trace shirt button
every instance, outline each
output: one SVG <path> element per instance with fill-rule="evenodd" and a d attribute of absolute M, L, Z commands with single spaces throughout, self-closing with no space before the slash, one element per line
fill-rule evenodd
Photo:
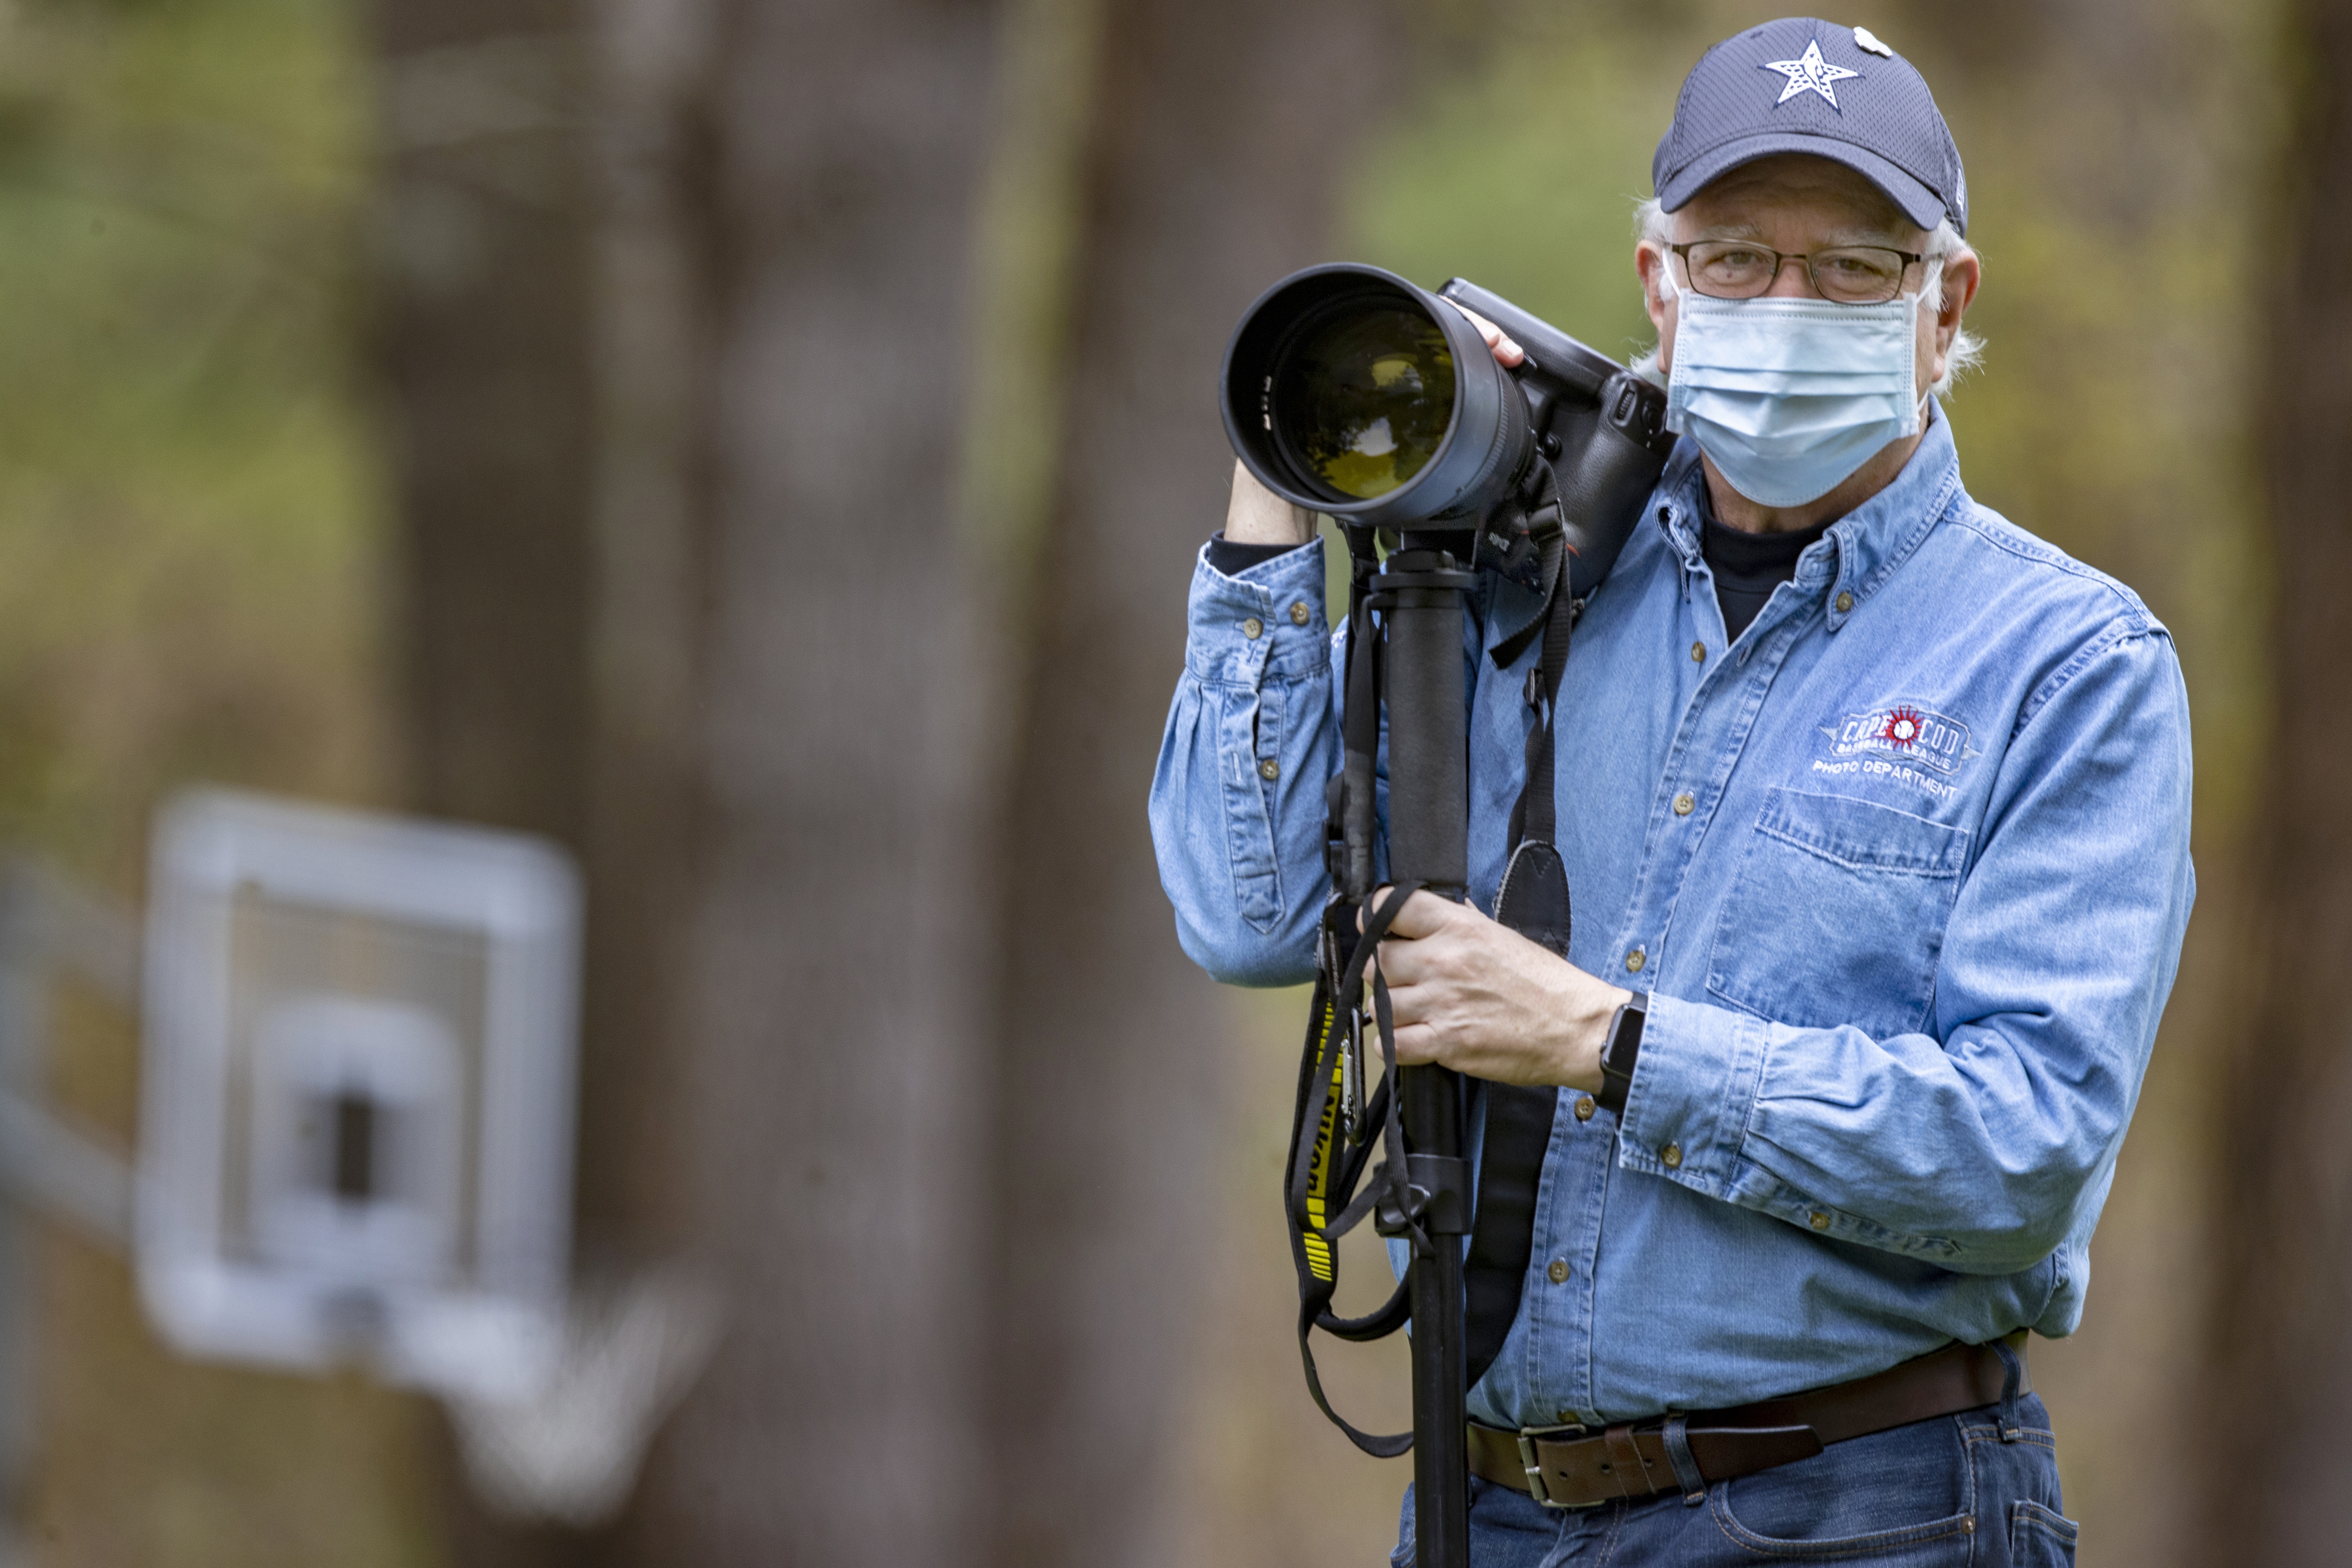
<path fill-rule="evenodd" d="M 1680 1168 L 1683 1159 L 1683 1155 L 1678 1144 L 1670 1142 L 1661 1152 L 1661 1161 L 1669 1170 Z"/>
<path fill-rule="evenodd" d="M 1646 957 L 1643 949 L 1637 947 L 1627 954 L 1624 962 L 1626 970 L 1631 973 L 1639 973 L 1645 966 Z"/>
<path fill-rule="evenodd" d="M 1573 1105 L 1573 1113 L 1579 1121 L 1589 1121 L 1596 1112 L 1597 1105 L 1593 1096 L 1587 1094 L 1580 1097 Z"/>
<path fill-rule="evenodd" d="M 1830 1226 L 1830 1217 L 1822 1211 L 1813 1211 L 1810 1214 L 1809 1220 L 1811 1228 L 1817 1231 L 1825 1231 Z"/>
<path fill-rule="evenodd" d="M 1855 602 L 1852 592 L 1842 592 L 1837 595 L 1835 601 L 1835 607 L 1840 614 L 1851 613 Z"/>
<path fill-rule="evenodd" d="M 1550 1264 L 1548 1270 L 1549 1279 L 1556 1285 L 1564 1284 L 1569 1279 L 1570 1271 L 1568 1263 L 1563 1259 L 1555 1259 Z"/>
<path fill-rule="evenodd" d="M 1703 641 L 1694 641 L 1691 649 L 1691 658 L 1696 663 L 1703 663 L 1706 658 L 1706 649 Z"/>
<path fill-rule="evenodd" d="M 1260 637 L 1264 629 L 1262 622 L 1255 616 L 1244 619 L 1241 628 L 1246 639 L 1255 640 Z"/>
<path fill-rule="evenodd" d="M 1280 764 L 1276 759 L 1268 758 L 1262 761 L 1258 765 L 1258 772 L 1263 779 L 1273 781 L 1279 777 Z"/>
<path fill-rule="evenodd" d="M 1301 626 L 1307 626 L 1311 618 L 1311 609 L 1302 601 L 1293 603 L 1288 611 L 1289 617 L 1293 624 Z"/>
<path fill-rule="evenodd" d="M 1685 793 L 1676 796 L 1673 804 L 1673 809 L 1677 816 L 1687 816 L 1694 811 L 1696 803 L 1694 795 Z"/>

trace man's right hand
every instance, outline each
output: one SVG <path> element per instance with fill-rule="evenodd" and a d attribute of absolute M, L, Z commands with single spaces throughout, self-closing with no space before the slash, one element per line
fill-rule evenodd
<path fill-rule="evenodd" d="M 1262 485 L 1237 458 L 1223 536 L 1228 542 L 1248 545 L 1303 545 L 1315 535 L 1314 515 L 1284 500 Z"/>

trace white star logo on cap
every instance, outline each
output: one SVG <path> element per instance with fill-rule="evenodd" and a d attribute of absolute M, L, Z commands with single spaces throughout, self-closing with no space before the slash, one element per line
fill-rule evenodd
<path fill-rule="evenodd" d="M 1832 84 L 1838 81 L 1860 77 L 1860 72 L 1831 65 L 1824 59 L 1817 40 L 1810 41 L 1804 54 L 1798 59 L 1767 63 L 1759 68 L 1781 72 L 1789 80 L 1776 101 L 1775 108 L 1807 91 L 1817 93 L 1834 109 L 1840 108 Z"/>

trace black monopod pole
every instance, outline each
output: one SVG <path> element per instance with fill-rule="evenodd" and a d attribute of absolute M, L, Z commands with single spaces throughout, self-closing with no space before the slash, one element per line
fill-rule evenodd
<path fill-rule="evenodd" d="M 1458 900 L 1466 896 L 1468 782 L 1463 591 L 1475 581 L 1446 551 L 1408 532 L 1374 587 L 1384 591 L 1385 657 L 1381 683 L 1388 712 L 1389 851 L 1391 876 Z M 1402 1068 L 1401 1103 L 1412 1184 L 1432 1194 L 1421 1218 L 1434 1252 L 1414 1257 L 1409 1271 L 1417 1568 L 1468 1568 L 1462 1238 L 1469 1230 L 1467 1167 L 1462 1157 L 1462 1093 L 1458 1075 L 1443 1068 Z"/>

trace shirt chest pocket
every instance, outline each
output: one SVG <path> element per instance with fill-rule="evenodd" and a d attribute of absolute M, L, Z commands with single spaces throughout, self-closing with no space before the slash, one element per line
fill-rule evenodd
<path fill-rule="evenodd" d="M 1970 833 L 1864 799 L 1775 788 L 1759 814 L 1715 933 L 1706 987 L 1714 998 L 1768 1020 L 1811 1028 L 1852 1025 L 1878 1038 L 1922 1030 L 1927 1024 L 1942 940 L 1965 863 Z"/>

